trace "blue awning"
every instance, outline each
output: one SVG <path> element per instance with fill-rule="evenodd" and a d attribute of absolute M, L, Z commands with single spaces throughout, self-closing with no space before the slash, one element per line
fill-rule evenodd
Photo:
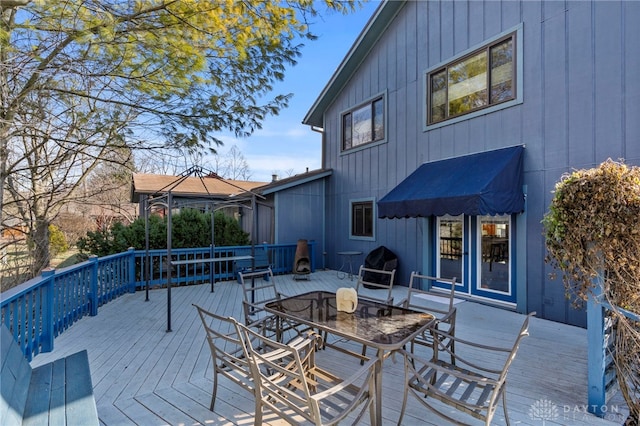
<path fill-rule="evenodd" d="M 509 214 L 522 212 L 524 208 L 524 195 L 522 189 L 522 162 L 523 146 L 512 147 L 423 164 L 378 202 L 378 217 L 383 218 L 396 218 L 438 216 L 448 214 L 456 216 L 461 214 L 474 215 L 486 215 Z"/>

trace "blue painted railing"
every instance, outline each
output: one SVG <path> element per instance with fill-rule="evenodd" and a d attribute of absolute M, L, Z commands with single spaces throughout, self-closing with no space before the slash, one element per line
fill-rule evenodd
<path fill-rule="evenodd" d="M 85 262 L 58 270 L 46 270 L 39 276 L 0 294 L 0 323 L 7 326 L 29 360 L 40 353 L 53 350 L 54 339 L 78 320 L 88 315 L 93 316 L 97 315 L 99 307 L 125 293 L 143 289 L 148 285 L 152 287 L 167 285 L 167 250 L 154 250 L 148 251 L 130 249 L 126 252 L 99 258 L 94 256 Z M 291 273 L 297 244 L 255 245 L 255 249 L 267 250 L 274 274 Z M 171 281 L 173 286 L 210 282 L 209 262 L 173 266 Z M 209 258 L 211 247 L 204 248 L 172 249 L 172 261 Z M 234 279 L 236 273 L 233 261 L 216 262 L 214 277 L 216 281 Z M 215 257 L 227 257 L 251 254 L 251 248 L 247 246 L 215 247 Z M 314 252 L 315 242 L 309 242 L 311 270 L 315 272 Z M 147 263 L 150 276 L 146 280 Z"/>
<path fill-rule="evenodd" d="M 587 303 L 587 327 L 588 349 L 588 411 L 602 418 L 612 411 L 607 405 L 617 389 L 617 381 L 614 356 L 615 346 L 615 326 L 613 318 L 610 314 L 611 307 L 604 299 L 601 294 L 602 284 L 602 277 L 597 277 L 594 283 L 594 294 Z M 616 311 L 621 313 L 633 321 L 640 322 L 640 316 L 620 308 L 616 308 Z"/>

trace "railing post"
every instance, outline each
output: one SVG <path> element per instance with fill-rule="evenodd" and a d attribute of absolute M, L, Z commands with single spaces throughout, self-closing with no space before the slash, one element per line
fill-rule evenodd
<path fill-rule="evenodd" d="M 606 404 L 606 381 L 605 377 L 606 365 L 606 348 L 607 348 L 605 336 L 605 308 L 599 300 L 602 291 L 603 277 L 600 275 L 594 279 L 593 294 L 588 298 L 587 305 L 588 375 L 588 411 L 597 416 L 602 417 L 605 415 L 603 408 Z"/>
<path fill-rule="evenodd" d="M 136 270 L 135 259 L 136 259 L 135 254 L 135 250 L 132 246 L 128 248 L 129 262 L 129 266 L 128 277 L 129 281 L 128 285 L 129 289 L 129 293 L 135 293 L 136 289 L 136 273 L 135 275 Z"/>
<path fill-rule="evenodd" d="M 90 286 L 89 298 L 90 306 L 90 316 L 96 316 L 98 313 L 98 304 L 99 300 L 98 289 L 98 256 L 94 255 L 89 256 L 89 260 L 91 263 Z"/>
<path fill-rule="evenodd" d="M 44 303 L 44 308 L 42 314 L 42 333 L 41 346 L 42 352 L 49 352 L 53 351 L 54 345 L 54 281 L 55 269 L 53 268 L 42 270 L 41 276 L 47 281 L 43 286 L 45 290 Z"/>

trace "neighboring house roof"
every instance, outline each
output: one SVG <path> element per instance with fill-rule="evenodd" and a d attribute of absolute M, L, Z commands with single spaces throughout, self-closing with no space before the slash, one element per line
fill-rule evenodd
<path fill-rule="evenodd" d="M 154 174 L 133 174 L 131 192 L 131 198 L 132 202 L 140 202 L 140 195 L 147 194 L 145 195 L 163 194 L 171 190 L 172 194 L 184 197 L 192 197 L 211 196 L 225 198 L 234 195 L 239 195 L 245 192 L 251 191 L 258 187 L 265 185 L 265 182 L 248 181 L 228 180 L 218 177 L 204 177 L 160 175 Z"/>
<path fill-rule="evenodd" d="M 273 193 L 320 179 L 331 175 L 333 171 L 330 169 L 319 169 L 307 172 L 282 179 L 274 181 L 266 185 L 254 188 L 254 191 L 263 195 L 267 195 Z"/>
<path fill-rule="evenodd" d="M 323 127 L 323 117 L 326 110 L 331 104 L 335 98 L 350 79 L 378 40 L 382 35 L 395 16 L 407 1 L 390 1 L 386 0 L 378 7 L 329 81 L 304 118 L 302 122 L 304 124 L 316 127 Z"/>

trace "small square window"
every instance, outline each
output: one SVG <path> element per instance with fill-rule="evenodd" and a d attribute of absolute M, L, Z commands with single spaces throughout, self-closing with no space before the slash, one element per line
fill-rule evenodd
<path fill-rule="evenodd" d="M 361 201 L 357 202 L 352 202 L 351 207 L 351 236 L 358 237 L 373 237 L 373 222 L 374 218 L 373 211 L 373 201 Z"/>

